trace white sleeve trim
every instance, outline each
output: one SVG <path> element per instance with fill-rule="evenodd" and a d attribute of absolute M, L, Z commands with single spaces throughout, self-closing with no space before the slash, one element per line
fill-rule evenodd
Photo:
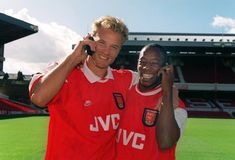
<path fill-rule="evenodd" d="M 174 109 L 175 118 L 178 125 L 180 129 L 180 137 L 181 137 L 184 131 L 186 124 L 187 116 L 188 118 L 187 111 L 185 109 L 181 108 L 177 107 L 179 108 Z"/>
<path fill-rule="evenodd" d="M 139 76 L 137 72 L 131 71 L 132 75 L 132 81 L 129 88 L 130 89 L 136 84 L 137 84 L 139 80 Z"/>
<path fill-rule="evenodd" d="M 34 75 L 33 76 L 30 81 L 28 88 L 30 91 L 32 87 L 32 86 L 37 79 L 43 75 L 40 73 Z"/>
<path fill-rule="evenodd" d="M 40 77 L 43 76 L 50 71 L 55 68 L 58 64 L 58 62 L 54 62 L 50 64 L 41 72 L 37 72 L 39 73 L 34 74 L 30 81 L 28 89 L 30 90 L 35 81 Z"/>

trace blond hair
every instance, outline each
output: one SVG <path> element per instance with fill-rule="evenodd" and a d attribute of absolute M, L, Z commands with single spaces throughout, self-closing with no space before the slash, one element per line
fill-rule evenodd
<path fill-rule="evenodd" d="M 128 29 L 127 27 L 122 20 L 116 17 L 110 16 L 106 16 L 102 17 L 96 20 L 92 25 L 92 34 L 93 36 L 96 35 L 97 32 L 101 27 L 106 29 L 110 29 L 115 32 L 120 33 L 122 37 L 122 42 L 124 43 L 128 38 Z"/>

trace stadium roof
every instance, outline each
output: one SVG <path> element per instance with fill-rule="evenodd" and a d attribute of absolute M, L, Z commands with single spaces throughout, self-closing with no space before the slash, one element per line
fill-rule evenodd
<path fill-rule="evenodd" d="M 206 42 L 219 43 L 217 42 L 225 44 L 226 43 L 233 44 L 234 46 L 235 42 L 235 34 L 212 34 L 194 33 L 158 33 L 134 32 L 130 32 L 129 35 L 128 40 L 131 41 L 154 41 L 169 42 L 173 42 L 175 45 L 175 42 L 179 42 L 182 43 L 182 42 L 186 43 L 191 42 L 196 43 L 200 42 L 204 43 Z"/>
<path fill-rule="evenodd" d="M 38 27 L 29 23 L 23 21 L 9 16 L 2 13 L 0 13 L 0 45 L 2 45 L 9 42 L 16 40 L 21 38 L 32 34 L 38 32 Z"/>
<path fill-rule="evenodd" d="M 120 53 L 125 54 L 138 54 L 142 47 L 148 44 L 152 43 L 156 43 L 162 46 L 164 46 L 168 53 L 172 55 L 204 55 L 209 56 L 213 55 L 230 56 L 235 56 L 235 34 L 214 34 L 192 33 L 160 33 L 140 32 L 130 32 L 128 37 L 128 41 L 125 42 Z"/>

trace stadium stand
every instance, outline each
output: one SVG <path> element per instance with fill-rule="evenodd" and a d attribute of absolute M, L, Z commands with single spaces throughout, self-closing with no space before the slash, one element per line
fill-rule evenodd
<path fill-rule="evenodd" d="M 3 70 L 3 63 L 5 59 L 4 56 L 4 45 L 13 41 L 27 36 L 38 32 L 38 27 L 32 24 L 26 22 L 4 14 L 0 12 L 0 117 L 7 115 L 17 115 L 21 114 L 28 115 L 40 114 L 43 112 L 31 103 L 28 97 L 28 88 L 29 82 L 31 78 L 31 75 L 25 75 L 20 71 L 17 73 L 5 73 Z"/>
<path fill-rule="evenodd" d="M 187 98 L 183 101 L 185 101 L 190 111 L 191 110 L 196 110 L 194 111 L 199 110 L 211 111 L 213 110 L 218 111 L 219 109 L 220 108 L 216 108 L 213 104 L 214 103 L 209 102 L 211 101 L 203 98 Z"/>
<path fill-rule="evenodd" d="M 235 34 L 214 34 L 170 33 L 157 33 L 135 32 L 131 32 L 127 41 L 124 45 L 112 66 L 113 68 L 120 69 L 124 68 L 136 71 L 137 61 L 139 53 L 142 47 L 150 43 L 157 43 L 166 49 L 168 56 L 169 62 L 174 65 L 175 71 L 175 85 L 178 87 L 181 99 L 185 102 L 188 111 L 189 117 L 200 117 L 223 118 L 235 118 L 235 96 Z M 28 84 L 32 75 L 21 75 L 17 80 L 17 74 L 7 74 L 3 72 L 4 52 L 4 44 L 8 43 L 12 41 L 37 32 L 38 31 L 38 27 L 9 16 L 0 13 L 0 93 L 8 96 L 7 100 L 20 102 L 30 106 L 32 110 L 37 108 L 32 105 L 28 98 Z M 14 111 L 23 111 L 23 108 L 11 103 L 7 104 L 0 101 L 1 111 L 5 113 Z M 44 113 L 47 113 L 47 110 L 40 110 Z"/>
<path fill-rule="evenodd" d="M 34 109 L 29 106 L 24 105 L 26 104 L 21 104 L 17 102 L 10 101 L 9 99 L 0 98 L 0 115 L 6 115 L 23 114 L 40 114 L 40 110 Z"/>
<path fill-rule="evenodd" d="M 124 45 L 118 58 L 113 65 L 114 68 L 121 68 L 120 63 L 127 63 L 124 61 L 129 61 L 130 66 L 125 66 L 125 68 L 136 70 L 136 64 L 139 52 L 144 45 L 151 43 L 157 43 L 165 47 L 168 55 L 169 62 L 174 65 L 175 73 L 175 85 L 179 88 L 181 98 L 185 103 L 190 117 L 200 117 L 223 118 L 234 118 L 235 112 L 234 108 L 235 94 L 235 34 L 208 34 L 176 33 L 157 33 L 135 32 L 130 32 L 128 41 Z M 129 57 L 123 60 L 122 57 Z M 223 99 L 227 99 L 226 102 L 221 100 Z"/>
<path fill-rule="evenodd" d="M 235 59 L 233 58 L 222 58 L 224 59 L 220 58 L 222 59 L 217 59 L 216 64 L 217 64 L 216 67 L 217 74 L 216 75 L 216 82 L 224 84 L 228 84 L 235 83 L 235 74 L 232 68 L 233 63 L 235 63 Z"/>
<path fill-rule="evenodd" d="M 206 111 L 188 111 L 188 116 L 191 117 L 207 118 L 231 118 L 231 117 L 227 112 L 223 112 L 213 111 L 214 112 Z"/>
<path fill-rule="evenodd" d="M 181 57 L 181 59 L 183 62 L 182 70 L 185 81 L 185 82 L 192 83 L 211 83 L 215 82 L 215 73 L 214 66 L 215 66 L 213 57 L 203 56 L 204 57 L 198 56 L 199 57 L 195 56 L 191 57 L 192 56 L 187 56 L 185 57 Z"/>
<path fill-rule="evenodd" d="M 235 100 L 231 99 L 216 99 L 214 100 L 215 102 L 223 111 L 224 112 L 228 113 L 231 117 L 235 117 L 234 115 L 235 111 Z"/>

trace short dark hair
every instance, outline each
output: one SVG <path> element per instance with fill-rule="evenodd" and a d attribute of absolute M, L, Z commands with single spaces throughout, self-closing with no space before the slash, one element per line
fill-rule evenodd
<path fill-rule="evenodd" d="M 141 51 L 143 50 L 147 51 L 146 50 L 152 49 L 156 51 L 156 53 L 160 53 L 161 59 L 161 66 L 164 66 L 167 62 L 167 57 L 168 59 L 166 51 L 164 47 L 156 43 L 151 43 L 153 44 L 149 44 L 143 47 Z"/>

